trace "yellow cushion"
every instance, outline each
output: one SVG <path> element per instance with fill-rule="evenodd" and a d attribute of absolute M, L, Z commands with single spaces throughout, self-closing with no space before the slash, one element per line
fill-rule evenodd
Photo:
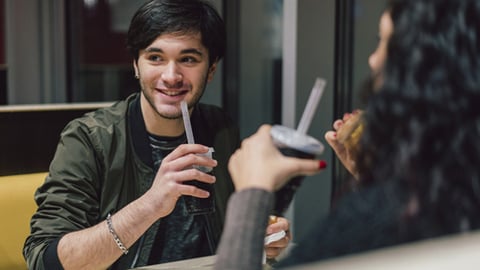
<path fill-rule="evenodd" d="M 0 212 L 2 216 L 0 223 L 0 269 L 27 269 L 25 261 L 22 254 L 24 242 L 30 231 L 30 220 L 33 214 L 36 210 L 36 205 L 34 201 L 34 193 L 39 186 L 43 183 L 47 175 L 46 171 L 41 173 L 26 174 L 7 176 L 0 176 Z"/>

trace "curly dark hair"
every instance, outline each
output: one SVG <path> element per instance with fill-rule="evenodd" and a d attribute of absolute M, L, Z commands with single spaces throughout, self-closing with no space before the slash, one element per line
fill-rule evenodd
<path fill-rule="evenodd" d="M 159 35 L 177 33 L 181 34 L 192 33 L 201 33 L 202 44 L 207 48 L 209 54 L 209 64 L 211 65 L 215 62 L 220 60 L 224 57 L 226 42 L 225 23 L 211 3 L 201 0 L 152 0 L 147 2 L 138 9 L 132 18 L 127 36 L 127 48 L 135 59 L 138 60 L 140 50 L 144 49 L 150 45 Z"/>
<path fill-rule="evenodd" d="M 360 150 L 357 160 L 361 182 L 367 185 L 384 181 L 397 181 L 407 187 L 418 203 L 418 209 L 410 218 L 426 217 L 434 218 L 455 232 L 467 230 L 480 225 L 480 40 L 480 0 L 391 0 L 387 9 L 395 26 L 387 48 L 387 58 L 382 75 L 384 80 L 381 89 L 371 97 L 365 111 L 365 130 L 360 143 Z"/>

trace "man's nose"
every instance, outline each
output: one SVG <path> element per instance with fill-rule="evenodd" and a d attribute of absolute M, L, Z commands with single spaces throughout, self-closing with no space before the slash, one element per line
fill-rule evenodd
<path fill-rule="evenodd" d="M 183 77 L 183 76 L 180 69 L 176 63 L 172 61 L 173 62 L 168 63 L 162 73 L 161 77 L 163 81 L 169 85 L 178 85 L 178 83 L 182 81 Z"/>

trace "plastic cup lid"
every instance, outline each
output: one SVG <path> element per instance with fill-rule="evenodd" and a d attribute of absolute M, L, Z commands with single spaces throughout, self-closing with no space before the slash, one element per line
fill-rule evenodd
<path fill-rule="evenodd" d="M 316 139 L 308 135 L 301 133 L 294 129 L 284 126 L 278 125 L 274 125 L 270 132 L 276 146 L 280 148 L 287 147 L 285 148 L 290 148 L 307 153 L 314 155 L 320 155 L 324 150 L 323 144 Z"/>

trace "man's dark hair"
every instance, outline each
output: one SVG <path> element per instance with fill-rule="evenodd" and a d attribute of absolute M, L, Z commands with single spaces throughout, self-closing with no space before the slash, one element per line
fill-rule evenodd
<path fill-rule="evenodd" d="M 140 50 L 144 49 L 150 45 L 159 35 L 166 34 L 173 34 L 200 33 L 202 43 L 207 49 L 209 53 L 209 63 L 210 65 L 219 60 L 224 56 L 225 51 L 226 35 L 224 22 L 212 4 L 202 0 L 152 0 L 141 6 L 134 15 L 131 21 L 127 37 L 127 48 L 136 60 L 138 60 Z"/>

